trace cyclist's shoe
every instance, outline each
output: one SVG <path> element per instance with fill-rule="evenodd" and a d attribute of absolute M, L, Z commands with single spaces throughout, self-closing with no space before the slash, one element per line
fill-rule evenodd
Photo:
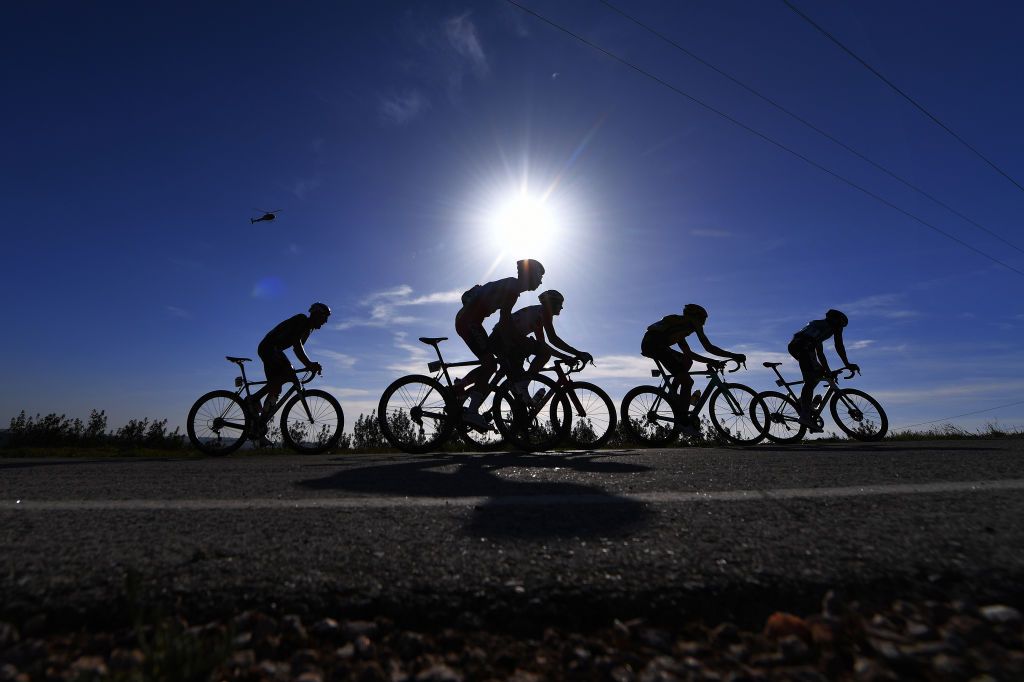
<path fill-rule="evenodd" d="M 274 442 L 265 435 L 267 434 L 263 434 L 258 437 L 257 446 L 262 448 L 266 447 L 270 447 L 274 446 Z"/>
<path fill-rule="evenodd" d="M 691 396 L 689 402 L 690 405 L 696 405 L 699 403 L 701 396 L 701 389 L 696 389 Z"/>
<path fill-rule="evenodd" d="M 701 433 L 699 417 L 689 413 L 682 421 L 680 427 L 680 433 L 685 436 L 697 436 Z"/>
<path fill-rule="evenodd" d="M 453 379 L 452 386 L 452 391 L 457 398 L 463 398 L 466 394 L 469 386 L 464 377 Z"/>
<path fill-rule="evenodd" d="M 486 431 L 490 428 L 487 422 L 483 416 L 477 412 L 464 407 L 462 414 L 462 421 L 468 425 L 482 431 Z"/>

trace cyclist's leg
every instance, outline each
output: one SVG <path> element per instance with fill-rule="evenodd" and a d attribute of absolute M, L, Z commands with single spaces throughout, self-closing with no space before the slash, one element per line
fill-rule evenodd
<path fill-rule="evenodd" d="M 551 358 L 551 353 L 546 346 L 538 341 L 532 340 L 527 350 L 526 356 L 533 355 L 528 371 L 531 373 L 537 373 L 544 367 Z"/>
<path fill-rule="evenodd" d="M 788 345 L 788 351 L 798 361 L 802 376 L 803 384 L 799 398 L 799 406 L 801 419 L 806 420 L 811 416 L 811 405 L 815 388 L 822 375 L 822 371 L 815 354 L 813 345 L 795 339 Z"/>
<path fill-rule="evenodd" d="M 488 341 L 488 337 L 481 323 L 469 322 L 463 319 L 460 313 L 456 318 L 456 332 L 481 364 L 469 372 L 460 383 L 461 387 L 467 390 L 480 392 L 482 396 L 486 396 L 488 381 L 497 368 L 497 361 Z"/>
<path fill-rule="evenodd" d="M 266 396 L 261 410 L 258 416 L 264 418 L 272 413 L 284 384 L 293 373 L 290 363 L 284 353 L 280 350 L 259 348 L 259 356 L 263 362 L 267 383 L 262 391 Z"/>

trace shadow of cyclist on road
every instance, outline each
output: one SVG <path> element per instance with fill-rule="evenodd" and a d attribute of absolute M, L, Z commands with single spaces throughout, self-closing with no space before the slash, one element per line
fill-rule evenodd
<path fill-rule="evenodd" d="M 572 472 L 604 474 L 606 482 L 614 482 L 615 475 L 632 474 L 648 471 L 650 467 L 608 459 L 608 455 L 588 453 L 552 456 L 548 454 L 499 453 L 485 456 L 462 454 L 403 456 L 400 462 L 345 468 L 325 477 L 301 481 L 296 484 L 309 490 L 345 490 L 365 494 L 380 494 L 425 498 L 491 498 L 475 506 L 465 532 L 470 535 L 533 538 L 627 534 L 638 525 L 643 524 L 650 514 L 640 502 L 597 487 L 566 480 Z"/>

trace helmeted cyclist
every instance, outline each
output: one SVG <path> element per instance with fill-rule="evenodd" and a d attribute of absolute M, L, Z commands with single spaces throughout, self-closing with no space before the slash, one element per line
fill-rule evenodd
<path fill-rule="evenodd" d="M 843 341 L 843 330 L 848 324 L 848 317 L 839 310 L 831 309 L 826 312 L 825 318 L 811 321 L 794 335 L 788 347 L 790 354 L 798 361 L 804 382 L 799 399 L 800 419 L 801 423 L 809 427 L 812 432 L 822 431 L 811 414 L 814 390 L 823 377 L 831 373 L 824 351 L 823 343 L 832 337 L 835 349 L 847 369 L 859 372 L 859 366 L 849 362 Z"/>
<path fill-rule="evenodd" d="M 284 383 L 297 381 L 296 373 L 284 352 L 290 348 L 306 369 L 319 373 L 322 369 L 320 364 L 310 360 L 306 354 L 303 346 L 312 331 L 321 328 L 331 314 L 330 308 L 324 303 L 316 302 L 310 306 L 308 315 L 300 313 L 281 322 L 268 332 L 258 346 L 258 354 L 263 362 L 267 381 L 266 386 L 251 397 L 258 408 L 260 396 L 267 396 L 258 414 L 264 442 L 266 417 L 272 414 Z"/>
<path fill-rule="evenodd" d="M 499 312 L 499 322 L 508 324 L 511 319 L 513 307 L 523 291 L 538 289 L 544 274 L 544 266 L 535 259 L 517 260 L 517 277 L 511 277 L 475 286 L 465 292 L 462 297 L 463 305 L 455 317 L 455 329 L 472 353 L 479 359 L 481 364 L 456 383 L 457 389 L 468 391 L 469 401 L 463 413 L 463 419 L 474 426 L 485 428 L 487 423 L 479 413 L 479 409 L 489 391 L 488 382 L 496 370 L 498 363 L 483 325 L 484 320 L 495 312 Z"/>
<path fill-rule="evenodd" d="M 516 379 L 522 375 L 522 365 L 526 358 L 533 356 L 528 372 L 538 372 L 553 355 L 567 362 L 578 361 L 582 363 L 593 362 L 593 355 L 578 350 L 560 338 L 554 330 L 553 318 L 561 313 L 564 305 L 564 296 L 556 290 L 547 290 L 538 296 L 540 304 L 522 308 L 514 312 L 509 323 L 497 322 L 490 336 L 489 340 L 497 355 L 505 359 L 510 379 Z"/>
<path fill-rule="evenodd" d="M 689 409 L 690 399 L 694 381 L 688 373 L 694 361 L 702 362 L 713 368 L 722 369 L 726 363 L 721 360 L 702 356 L 691 350 L 686 341 L 686 337 L 695 333 L 703 348 L 710 353 L 745 363 L 746 356 L 719 348 L 710 342 L 704 332 L 704 325 L 708 317 L 707 311 L 701 305 L 690 303 L 684 306 L 682 315 L 672 314 L 666 316 L 648 327 L 641 344 L 641 354 L 661 362 L 667 371 L 673 375 L 672 386 L 673 390 L 678 392 L 680 403 Z M 693 426 L 683 424 L 683 430 L 692 433 L 697 430 Z M 671 345 L 677 345 L 682 352 L 672 349 Z M 695 420 L 692 414 L 690 419 Z"/>

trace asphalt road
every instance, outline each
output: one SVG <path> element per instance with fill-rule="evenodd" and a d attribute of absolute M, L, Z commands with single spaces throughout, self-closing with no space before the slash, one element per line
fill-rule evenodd
<path fill-rule="evenodd" d="M 1024 440 L 977 440 L 724 449 L 679 449 L 532 454 L 234 456 L 222 459 L 124 458 L 0 459 L 0 617 L 23 619 L 41 611 L 63 619 L 119 619 L 139 602 L 162 602 L 204 618 L 248 607 L 352 617 L 380 614 L 413 620 L 501 622 L 517 618 L 577 621 L 708 613 L 760 617 L 766 609 L 814 607 L 826 589 L 835 588 L 862 599 L 908 590 L 1018 595 L 1024 571 Z"/>

